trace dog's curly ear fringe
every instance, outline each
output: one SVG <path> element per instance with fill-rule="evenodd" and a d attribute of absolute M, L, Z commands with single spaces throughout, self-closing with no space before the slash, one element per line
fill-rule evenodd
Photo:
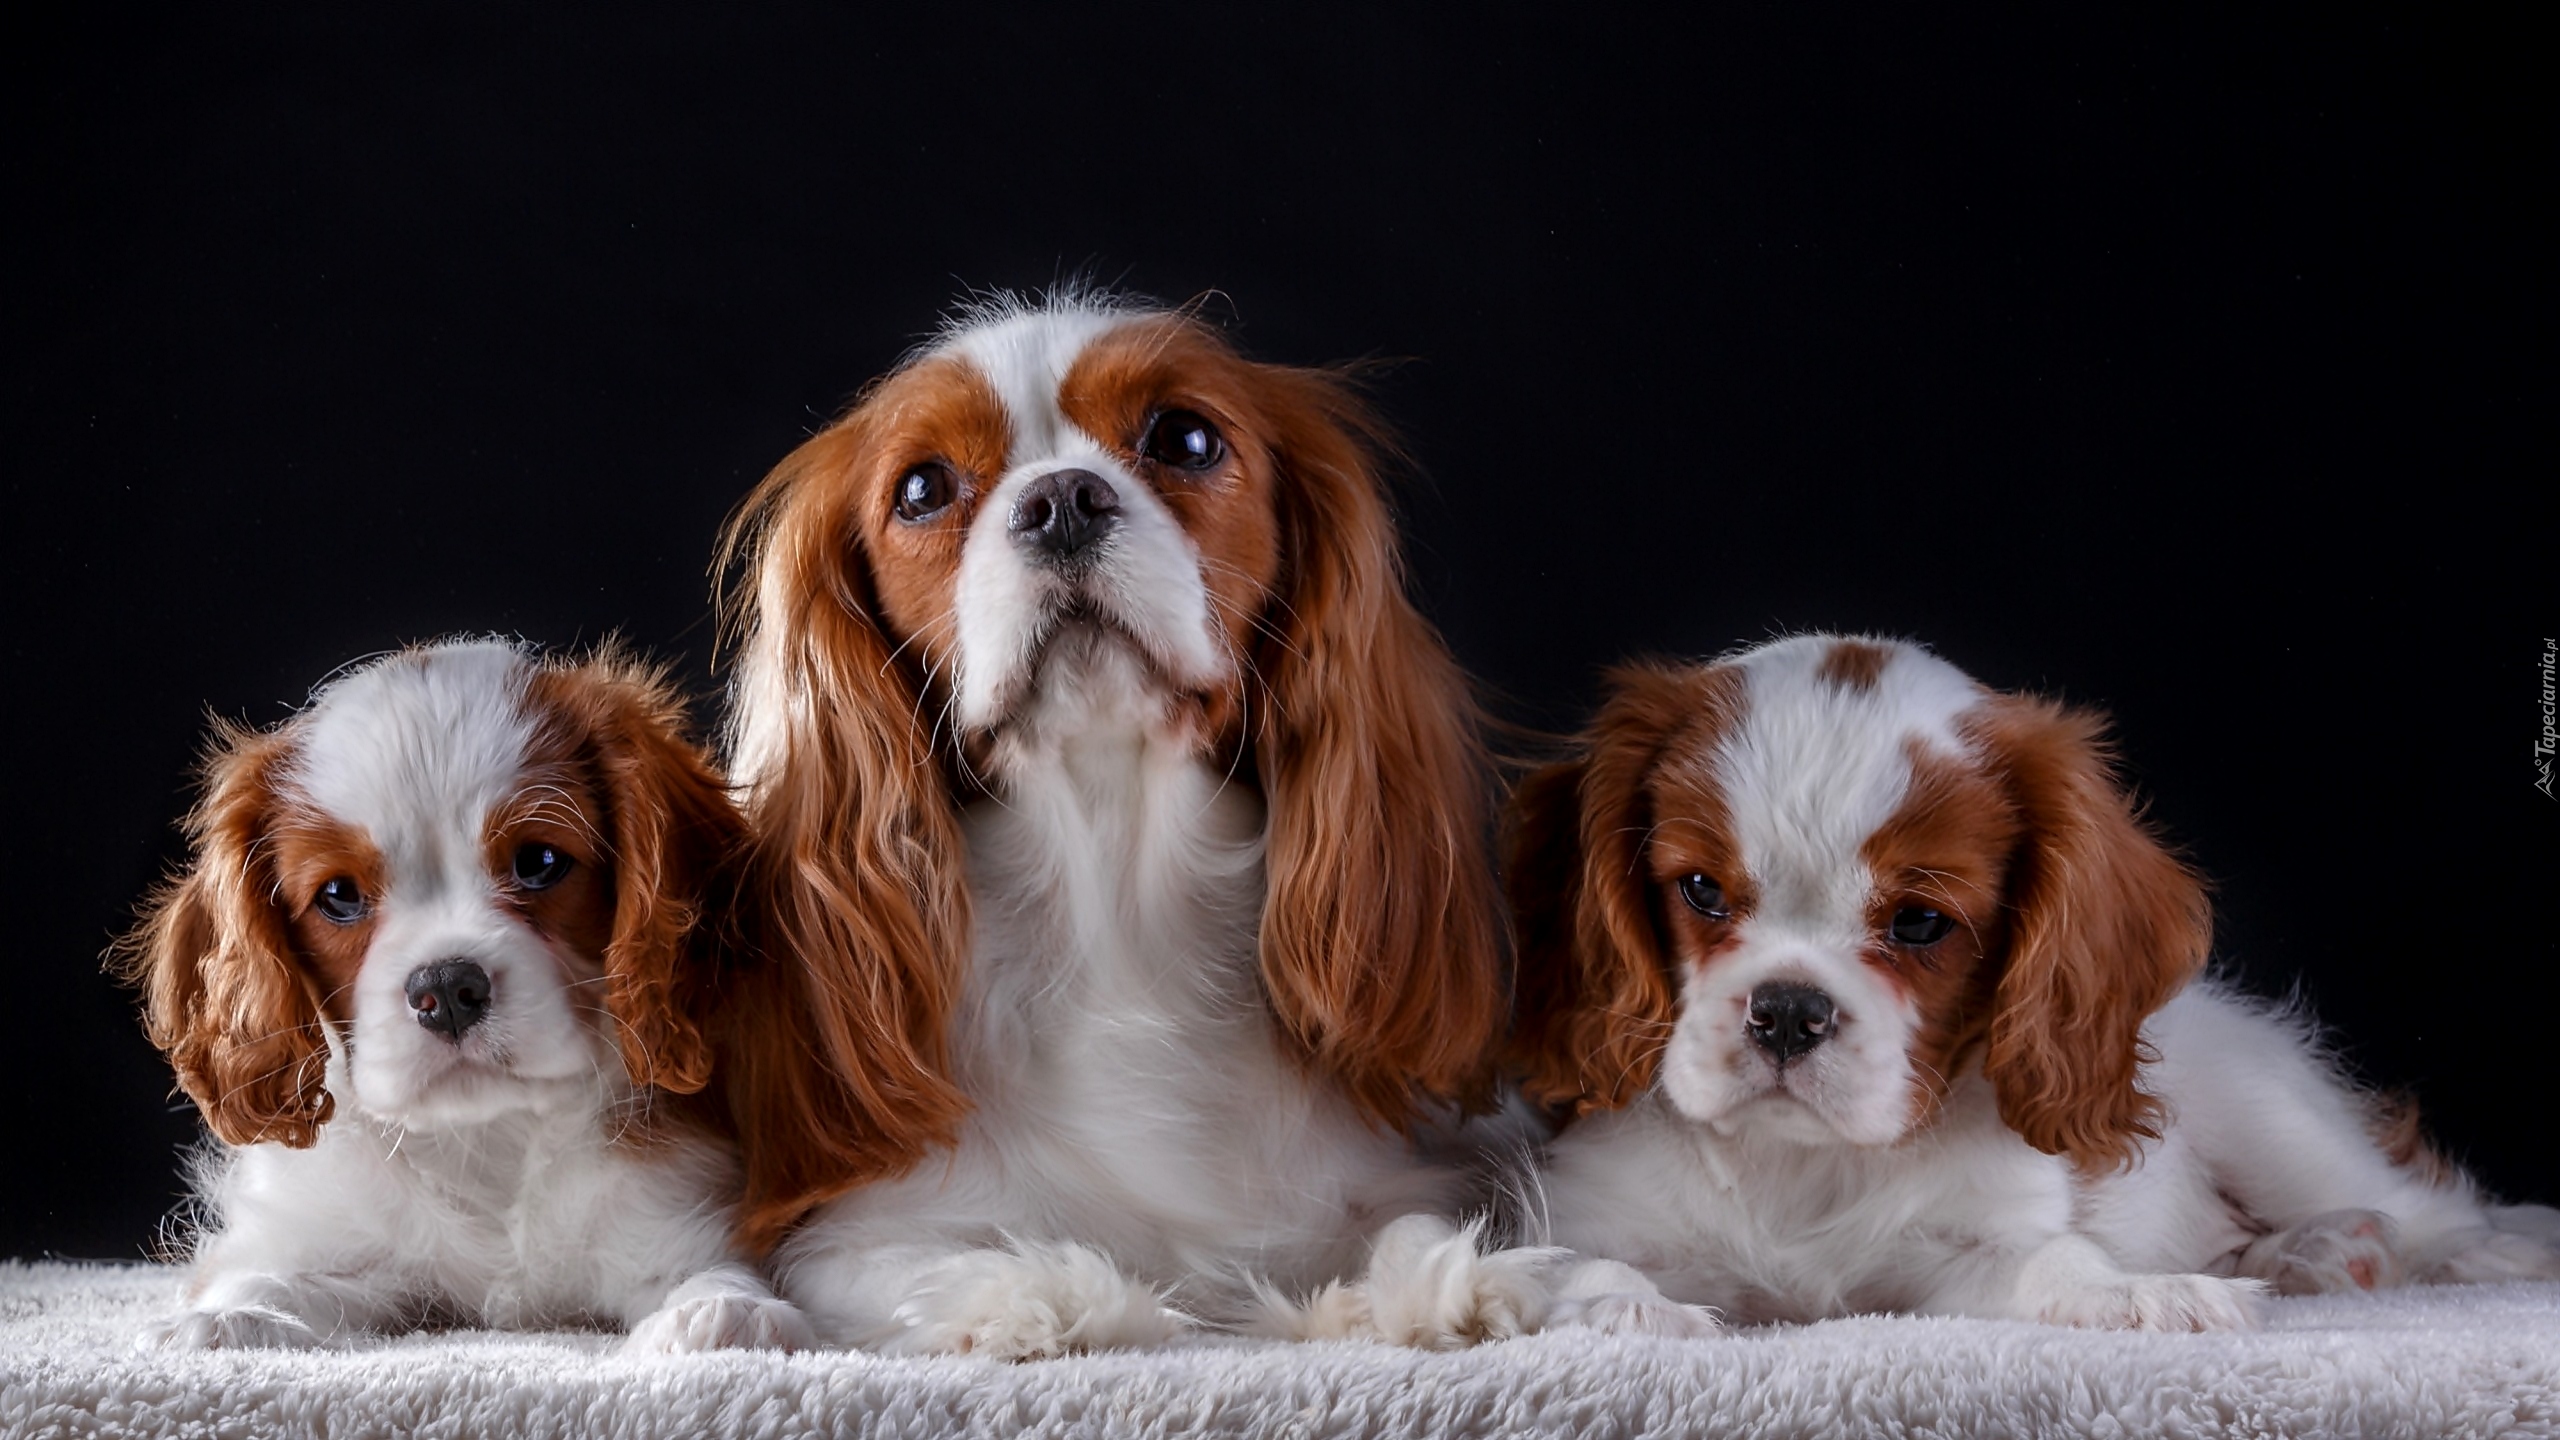
<path fill-rule="evenodd" d="M 2009 942 L 1995 1001 L 1986 1062 L 2004 1121 L 2036 1147 L 2094 1173 L 2132 1163 L 2142 1141 L 2160 1136 L 2163 1105 L 2140 1087 L 2141 1025 L 2204 966 L 2213 933 L 2205 885 L 2152 835 L 2115 779 L 2100 717 L 2038 699 L 1998 695 L 1969 723 L 1971 737 L 2005 774 L 2027 831 L 2007 886 Z"/>
<path fill-rule="evenodd" d="M 1283 568 L 1272 637 L 1255 659 L 1270 696 L 1257 710 L 1256 761 L 1268 812 L 1261 974 L 1282 1029 L 1312 1068 L 1339 1084 L 1367 1117 L 1390 1128 L 1414 1124 L 1440 1103 L 1486 1104 L 1506 1005 L 1498 895 L 1487 866 L 1496 787 L 1476 701 L 1448 649 L 1406 596 L 1378 460 L 1393 444 L 1344 378 L 1322 371 L 1255 365 L 1256 393 L 1273 428 Z"/>
<path fill-rule="evenodd" d="M 753 589 L 735 599 L 731 622 L 744 642 L 733 683 L 771 730 L 731 735 L 731 758 L 753 823 L 741 880 L 741 955 L 719 1084 L 738 1130 L 748 1175 L 742 1234 L 759 1250 L 818 1203 L 868 1180 L 904 1172 L 934 1146 L 953 1142 L 970 1105 L 949 1076 L 947 1027 L 959 996 L 969 928 L 957 808 L 915 722 L 921 683 L 879 628 L 876 593 L 853 536 L 843 472 L 860 452 L 860 410 L 787 456 L 734 517 L 723 543 L 723 564 L 750 571 Z"/>
<path fill-rule="evenodd" d="M 324 1082 L 327 1053 L 319 1005 L 304 967 L 296 961 L 284 914 L 278 908 L 267 840 L 276 816 L 276 782 L 290 747 L 290 729 L 264 733 L 218 720 L 203 766 L 202 797 L 184 822 L 195 853 L 187 868 L 147 900 L 142 919 L 109 953 L 109 970 L 142 991 L 145 1027 L 217 1138 L 234 1145 L 274 1142 L 301 1149 L 314 1143 L 334 1107 Z"/>

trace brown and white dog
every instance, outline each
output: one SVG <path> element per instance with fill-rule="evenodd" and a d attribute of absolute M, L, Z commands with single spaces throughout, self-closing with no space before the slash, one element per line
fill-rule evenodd
<path fill-rule="evenodd" d="M 834 1058 L 846 1082 L 752 1181 L 750 1222 L 774 1228 L 838 1190 L 778 1254 L 780 1280 L 831 1340 L 885 1348 L 1024 1356 L 1161 1341 L 1199 1316 L 1302 1333 L 1368 1333 L 1446 1344 L 1511 1325 L 1504 1272 L 1474 1269 L 1466 1243 L 1428 1215 L 1456 1205 L 1456 1177 L 1419 1159 L 1403 1133 L 1485 1093 L 1505 1003 L 1489 834 L 1493 792 L 1466 682 L 1403 590 L 1375 420 L 1337 374 L 1249 362 L 1194 317 L 1089 296 L 977 307 L 777 467 L 742 512 L 731 547 L 752 572 L 733 698 L 732 760 L 757 840 L 752 911 L 767 923 L 766 945 L 814 977 L 807 1044 Z M 1355 1275 L 1368 1238 L 1401 1215 L 1380 1242 L 1369 1288 L 1331 1288 L 1308 1310 L 1266 1297 Z"/>
<path fill-rule="evenodd" d="M 2301 1020 L 2199 982 L 2212 928 L 2204 887 L 2152 837 L 2113 778 L 2098 717 L 2038 699 L 1991 692 L 1916 645 L 1801 635 L 1703 665 L 1626 666 L 1574 759 L 1529 781 L 1511 883 L 1524 930 L 1516 1056 L 1532 1097 L 1578 1114 L 1523 1186 L 1531 1236 L 1572 1250 L 1550 1321 L 1692 1334 L 1713 1327 L 1701 1305 L 1744 1320 L 1807 1319 L 1867 1310 L 1970 1314 L 2108 1327 L 2203 1329 L 2246 1325 L 2254 1292 L 2560 1274 L 2552 1211 L 2486 1207 L 2461 1174 L 2378 1142 L 2374 1106 L 2340 1079 Z"/>
<path fill-rule="evenodd" d="M 741 842 L 741 824 L 718 779 L 681 733 L 681 706 L 651 673 L 611 654 L 577 663 L 542 659 L 513 644 L 474 640 L 409 649 L 344 674 L 276 729 L 220 728 L 188 828 L 195 854 L 121 949 L 120 966 L 144 989 L 148 1027 L 220 1143 L 200 1157 L 197 1180 L 206 1218 L 183 1313 L 154 1327 L 144 1342 L 178 1346 L 309 1345 L 431 1320 L 512 1328 L 595 1322 L 629 1327 L 635 1349 L 808 1344 L 807 1324 L 748 1267 L 732 1239 L 738 1165 L 706 1114 L 679 1102 L 710 1080 L 716 1040 L 703 1019 L 719 1000 L 704 914 Z"/>

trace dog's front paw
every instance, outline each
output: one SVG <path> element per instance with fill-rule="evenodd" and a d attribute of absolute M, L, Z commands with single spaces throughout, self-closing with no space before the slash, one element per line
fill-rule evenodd
<path fill-rule="evenodd" d="M 1676 1302 L 1658 1294 L 1621 1293 L 1575 1302 L 1560 1302 L 1548 1319 L 1547 1329 L 1574 1325 L 1612 1335 L 1640 1335 L 1671 1339 L 1709 1339 L 1723 1334 L 1725 1329 L 1713 1309 Z"/>
<path fill-rule="evenodd" d="M 2076 1287 L 2047 1301 L 2037 1317 L 2047 1323 L 2087 1328 L 2183 1332 L 2231 1331 L 2252 1328 L 2255 1322 L 2254 1300 L 2265 1288 L 2257 1280 L 2195 1275 L 2125 1275 Z"/>
<path fill-rule="evenodd" d="M 302 1318 L 273 1306 L 243 1306 L 228 1309 L 188 1311 L 153 1323 L 138 1337 L 138 1347 L 144 1350 L 184 1350 L 318 1347 L 327 1341 Z"/>
<path fill-rule="evenodd" d="M 1679 1339 L 1711 1338 L 1724 1333 L 1721 1321 L 1714 1309 L 1674 1301 L 1660 1292 L 1651 1279 L 1632 1267 L 1616 1261 L 1598 1260 L 1577 1264 L 1560 1287 L 1545 1324 L 1550 1329 L 1574 1325 L 1613 1335 L 1641 1335 Z"/>
<path fill-rule="evenodd" d="M 1367 1274 L 1355 1291 L 1362 1324 L 1348 1331 L 1415 1348 L 1448 1350 L 1537 1330 L 1546 1318 L 1547 1291 L 1543 1276 L 1558 1254 L 1554 1250 L 1528 1247 L 1487 1252 L 1480 1248 L 1481 1224 L 1456 1225 L 1429 1215 L 1407 1215 L 1387 1225 L 1375 1239 Z"/>
<path fill-rule="evenodd" d="M 2243 1251 L 2237 1268 L 2240 1274 L 2265 1280 L 2277 1294 L 2302 1295 L 2393 1286 L 2403 1281 L 2403 1267 L 2396 1239 L 2396 1227 L 2388 1216 L 2369 1210 L 2331 1211 L 2258 1239 Z"/>
<path fill-rule="evenodd" d="M 794 1305 L 768 1294 L 724 1290 L 716 1293 L 677 1297 L 633 1326 L 622 1347 L 628 1353 L 673 1354 L 729 1349 L 800 1350 L 814 1348 L 817 1340 L 807 1319 Z"/>
<path fill-rule="evenodd" d="M 1193 1327 L 1192 1318 L 1166 1305 L 1155 1289 L 1123 1274 L 1104 1254 L 1082 1244 L 1017 1242 L 1010 1249 L 969 1251 L 940 1266 L 922 1289 L 899 1307 L 896 1317 L 905 1329 L 887 1348 L 907 1353 L 962 1353 L 1004 1360 L 1031 1360 L 1090 1350 L 1140 1347 L 1168 1342 Z"/>

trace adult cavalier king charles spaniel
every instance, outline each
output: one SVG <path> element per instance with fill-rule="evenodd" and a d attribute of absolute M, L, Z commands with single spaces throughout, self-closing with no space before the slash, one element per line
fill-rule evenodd
<path fill-rule="evenodd" d="M 1629 666 L 1573 758 L 1526 784 L 1511 884 L 1524 931 L 1516 1057 L 1532 1097 L 1577 1114 L 1520 1188 L 1528 1237 L 1570 1249 L 1547 1322 L 1695 1334 L 1715 1328 L 1705 1305 L 1739 1320 L 1804 1320 L 1870 1310 L 1966 1314 L 2104 1327 L 2211 1330 L 2248 1324 L 2253 1294 L 2560 1274 L 2552 1210 L 2490 1207 L 2398 1117 L 2344 1083 L 2301 1019 L 2201 982 L 2211 916 L 2201 883 L 2152 837 L 2112 777 L 2097 717 L 2037 699 L 1993 693 L 1917 646 L 1804 635 L 1701 666 Z"/>
<path fill-rule="evenodd" d="M 145 1343 L 187 1347 L 337 1343 L 367 1332 L 434 1322 L 525 1328 L 590 1323 L 630 1326 L 629 1346 L 648 1351 L 809 1344 L 807 1323 L 748 1267 L 732 1239 L 738 1168 L 717 1113 L 689 1101 L 711 1078 L 723 1006 L 704 918 L 743 834 L 722 786 L 681 734 L 681 707 L 650 673 L 610 653 L 578 663 L 541 659 L 509 643 L 459 642 L 403 651 L 342 676 L 281 727 L 219 731 L 188 829 L 195 853 L 120 950 L 121 968 L 143 988 L 148 1028 L 219 1141 L 197 1163 L 203 1218 L 184 1312 L 154 1327 Z"/>
<path fill-rule="evenodd" d="M 776 1257 L 781 1282 L 831 1340 L 886 1349 L 1025 1356 L 1163 1341 L 1198 1319 L 1298 1334 L 1365 1334 L 1442 1345 L 1516 1329 L 1519 1270 L 1480 1260 L 1448 1224 L 1461 1183 L 1408 1139 L 1484 1096 L 1506 1004 L 1489 836 L 1493 788 L 1467 683 L 1402 588 L 1377 422 L 1338 374 L 1250 362 L 1194 316 L 1086 296 L 978 306 L 780 464 L 732 527 L 730 558 L 748 570 L 733 698 L 732 762 L 757 841 L 749 888 L 765 948 L 808 974 L 801 1043 L 833 1061 L 839 1082 L 775 1113 L 751 1176 L 750 1225 L 774 1233 L 822 1200 Z"/>

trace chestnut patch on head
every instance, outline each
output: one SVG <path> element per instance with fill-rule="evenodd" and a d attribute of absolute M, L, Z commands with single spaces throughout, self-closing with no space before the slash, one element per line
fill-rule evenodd
<path fill-rule="evenodd" d="M 352 987 L 372 941 L 386 873 L 380 853 L 361 830 L 289 800 L 284 803 L 269 839 L 274 855 L 277 899 L 285 915 L 293 957 L 308 971 L 325 1017 L 342 1024 L 353 1020 Z"/>
<path fill-rule="evenodd" d="M 482 865 L 502 902 L 542 936 L 588 967 L 601 967 L 614 932 L 616 896 L 593 762 L 580 738 L 555 725 L 537 731 L 534 753 L 514 794 L 489 814 L 481 840 Z"/>
<path fill-rule="evenodd" d="M 1651 906 L 1667 947 L 1666 960 L 1701 968 L 1740 943 L 1740 926 L 1760 905 L 1759 887 L 1746 870 L 1723 792 L 1714 772 L 1714 754 L 1724 735 L 1725 713 L 1720 709 L 1701 713 L 1669 741 L 1651 771 L 1645 790 L 1644 812 L 1650 817 L 1644 864 L 1653 880 Z"/>
<path fill-rule="evenodd" d="M 1288 422 L 1264 404 L 1273 379 L 1290 373 L 1243 359 L 1201 325 L 1177 315 L 1134 319 L 1091 340 L 1080 353 L 1059 388 L 1057 403 L 1066 419 L 1103 444 L 1162 500 L 1202 554 L 1202 575 L 1232 654 L 1249 655 L 1256 626 L 1270 605 L 1282 566 L 1280 526 L 1275 494 Z"/>
<path fill-rule="evenodd" d="M 2003 892 L 2009 856 L 2019 842 L 2021 819 L 2000 782 L 1976 761 L 1937 752 L 1915 739 L 1904 744 L 1911 779 L 1901 806 L 1860 847 L 1871 881 L 1865 960 L 1914 1005 L 1922 1020 L 1910 1047 L 1922 1116 L 1935 1109 L 1967 1053 L 1980 1044 L 1989 1024 L 1998 956 L 2004 933 Z"/>
<path fill-rule="evenodd" d="M 1892 657 L 1891 648 L 1875 642 L 1853 639 L 1841 639 L 1830 642 L 1816 672 L 1818 678 L 1840 688 L 1864 692 L 1875 688 Z"/>
<path fill-rule="evenodd" d="M 846 581 L 845 604 L 875 600 L 882 619 L 902 639 L 913 636 L 922 669 L 946 666 L 954 635 L 951 613 L 957 573 L 971 518 L 1007 467 L 1012 431 L 1002 403 L 980 372 L 956 357 L 937 355 L 884 379 L 840 425 L 810 443 L 828 451 L 819 461 L 833 468 L 816 500 L 843 512 L 842 543 L 862 553 L 839 557 L 846 566 L 867 563 L 869 598 L 860 579 Z"/>

